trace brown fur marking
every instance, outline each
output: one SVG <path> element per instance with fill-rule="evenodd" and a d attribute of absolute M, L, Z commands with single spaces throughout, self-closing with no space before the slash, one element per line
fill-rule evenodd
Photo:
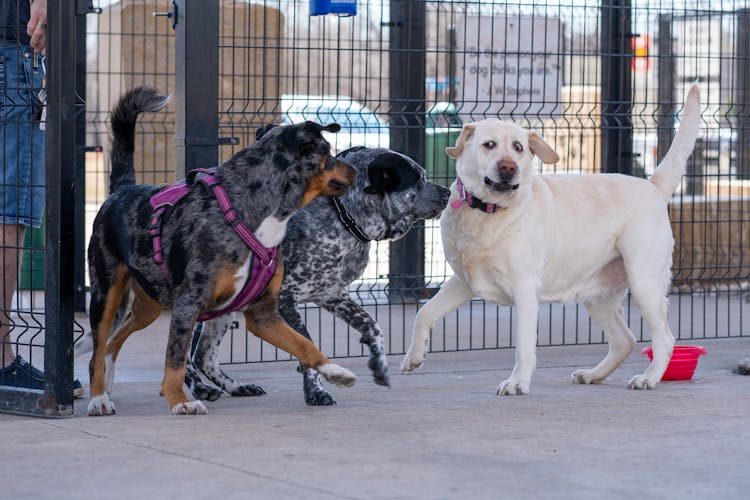
<path fill-rule="evenodd" d="M 144 328 L 151 324 L 156 319 L 157 319 L 163 308 L 158 302 L 149 297 L 139 284 L 134 280 L 130 279 L 129 284 L 130 288 L 133 293 L 133 301 L 125 318 L 115 334 L 110 340 L 107 346 L 106 353 L 111 356 L 113 361 L 115 361 L 123 344 L 131 334 Z"/>
<path fill-rule="evenodd" d="M 356 174 L 354 170 L 348 165 L 338 160 L 334 159 L 335 165 L 332 169 L 327 167 L 330 158 L 327 154 L 319 165 L 319 173 L 312 180 L 300 201 L 299 208 L 303 207 L 310 203 L 314 198 L 321 196 L 340 196 L 342 193 L 330 186 L 330 181 L 334 180 L 341 184 L 349 185 L 353 184 Z"/>
<path fill-rule="evenodd" d="M 91 360 L 89 369 L 90 373 L 90 393 L 92 397 L 104 394 L 105 388 L 105 361 L 107 340 L 114 321 L 115 316 L 126 290 L 126 285 L 129 279 L 129 274 L 126 266 L 122 265 L 117 269 L 114 281 L 108 291 L 105 306 L 100 323 L 93 334 L 96 335 L 95 344 L 94 355 Z"/>
<path fill-rule="evenodd" d="M 249 306 L 245 311 L 244 315 L 247 329 L 256 336 L 297 357 L 304 365 L 315 368 L 330 362 L 318 349 L 312 342 L 297 332 L 287 324 L 278 312 L 278 298 L 283 276 L 283 259 L 279 250 L 276 271 L 269 284 L 265 294 L 255 303 Z"/>
<path fill-rule="evenodd" d="M 171 410 L 176 404 L 183 403 L 190 401 L 183 389 L 185 374 L 185 365 L 184 361 L 182 367 L 178 369 L 170 368 L 169 363 L 165 363 L 165 372 L 160 393 L 167 401 L 168 406 Z"/>
<path fill-rule="evenodd" d="M 210 310 L 214 309 L 230 300 L 237 292 L 236 276 L 237 269 L 236 267 L 232 269 L 226 268 L 220 270 L 217 274 L 214 288 L 213 301 L 212 303 L 207 304 L 206 310 Z"/>

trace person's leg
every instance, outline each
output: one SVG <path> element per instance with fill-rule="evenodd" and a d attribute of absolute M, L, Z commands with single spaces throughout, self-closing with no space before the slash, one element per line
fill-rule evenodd
<path fill-rule="evenodd" d="M 2 342 L 2 354 L 0 360 L 0 369 L 9 365 L 15 360 L 16 355 L 12 346 L 12 340 L 9 335 L 11 322 L 10 315 L 13 308 L 12 298 L 16 287 L 18 267 L 20 256 L 20 247 L 22 242 L 25 227 L 20 225 L 1 224 L 0 229 L 0 256 L 2 273 L 0 279 L 3 283 L 2 292 L 2 310 L 0 310 L 0 342 Z"/>
<path fill-rule="evenodd" d="M 43 104 L 39 97 L 43 85 L 44 71 L 41 59 L 25 44 L 3 40 L 0 45 L 0 142 L 3 148 L 0 163 L 0 272 L 2 300 L 0 306 L 0 384 L 38 389 L 44 389 L 44 373 L 29 364 L 14 347 L 15 342 L 28 343 L 28 339 L 14 338 L 11 310 L 16 308 L 11 299 L 17 284 L 20 254 L 25 226 L 37 228 L 42 225 L 45 187 L 44 132 L 39 121 Z"/>

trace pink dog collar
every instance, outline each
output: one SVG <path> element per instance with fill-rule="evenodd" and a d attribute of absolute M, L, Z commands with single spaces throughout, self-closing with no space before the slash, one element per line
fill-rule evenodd
<path fill-rule="evenodd" d="M 456 179 L 459 198 L 450 204 L 451 208 L 455 209 L 459 209 L 465 204 L 472 208 L 475 208 L 487 213 L 494 213 L 499 207 L 493 203 L 487 203 L 475 197 L 470 193 L 467 192 L 463 183 L 459 177 Z"/>

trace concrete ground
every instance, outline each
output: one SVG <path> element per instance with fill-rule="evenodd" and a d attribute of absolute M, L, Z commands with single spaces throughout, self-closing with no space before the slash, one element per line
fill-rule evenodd
<path fill-rule="evenodd" d="M 750 354 L 750 338 L 690 342 L 707 348 L 692 382 L 665 382 L 652 391 L 630 391 L 625 388 L 628 378 L 644 370 L 649 360 L 637 350 L 603 385 L 573 386 L 568 375 L 577 367 L 593 366 L 605 355 L 606 345 L 539 348 L 538 367 L 528 396 L 497 397 L 494 389 L 513 367 L 512 349 L 431 354 L 419 373 L 399 375 L 400 357 L 391 357 L 391 389 L 372 383 L 364 358 L 336 360 L 360 376 L 355 387 L 333 390 L 339 406 L 319 408 L 305 406 L 300 377 L 292 361 L 224 367 L 240 380 L 257 382 L 269 393 L 257 398 L 224 398 L 209 404 L 207 416 L 169 416 L 165 401 L 158 395 L 163 366 L 167 316 L 162 318 L 146 331 L 131 337 L 121 353 L 113 397 L 118 413 L 110 417 L 85 417 L 87 399 L 77 400 L 74 418 L 46 419 L 0 414 L 0 435 L 2 439 L 0 498 L 110 498 L 169 498 L 460 499 L 746 499 L 750 491 L 750 377 L 731 373 L 739 360 Z M 85 363 L 80 363 L 75 376 L 86 382 Z"/>

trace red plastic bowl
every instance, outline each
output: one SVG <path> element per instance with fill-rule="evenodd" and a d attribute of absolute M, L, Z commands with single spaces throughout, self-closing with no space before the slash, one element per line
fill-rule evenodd
<path fill-rule="evenodd" d="M 707 353 L 706 349 L 701 346 L 693 346 L 683 345 L 674 347 L 673 354 L 665 372 L 662 377 L 661 381 L 687 380 L 691 380 L 695 371 L 698 361 L 699 356 Z M 653 359 L 652 347 L 646 347 L 640 353 L 644 355 L 648 355 L 649 359 Z"/>

